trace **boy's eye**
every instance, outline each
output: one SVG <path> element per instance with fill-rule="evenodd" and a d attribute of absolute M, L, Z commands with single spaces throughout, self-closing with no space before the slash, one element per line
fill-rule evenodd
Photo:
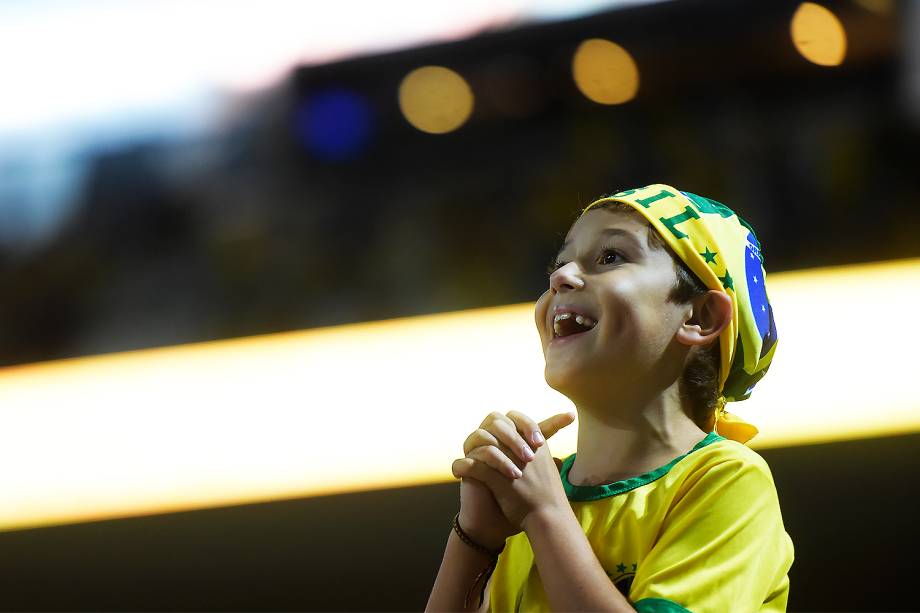
<path fill-rule="evenodd" d="M 602 263 L 614 263 L 609 261 L 608 262 L 608 257 L 613 256 L 622 259 L 622 255 L 617 250 L 611 249 L 603 249 L 601 256 Z M 547 268 L 547 274 L 551 274 L 561 267 L 568 263 L 568 262 L 561 260 L 552 261 Z"/>

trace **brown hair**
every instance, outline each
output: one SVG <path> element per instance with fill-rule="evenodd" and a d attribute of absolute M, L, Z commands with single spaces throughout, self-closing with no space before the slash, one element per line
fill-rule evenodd
<path fill-rule="evenodd" d="M 689 416 L 701 429 L 706 430 L 717 407 L 720 395 L 719 388 L 720 346 L 718 339 L 710 345 L 700 348 L 686 365 L 679 382 L 679 392 L 683 405 L 689 408 Z M 648 228 L 647 243 L 650 249 L 662 249 L 669 253 L 673 262 L 677 279 L 668 296 L 668 300 L 675 303 L 687 303 L 707 292 L 709 288 L 693 273 L 642 215 L 626 204 L 615 201 L 607 201 L 594 206 L 591 210 L 602 208 L 606 210 L 627 212 L 640 217 Z"/>

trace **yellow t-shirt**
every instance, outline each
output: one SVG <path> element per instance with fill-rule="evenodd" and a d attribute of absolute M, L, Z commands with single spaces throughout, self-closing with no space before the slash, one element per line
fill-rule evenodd
<path fill-rule="evenodd" d="M 576 453 L 564 459 L 560 475 L 571 506 L 607 576 L 638 611 L 647 613 L 674 612 L 712 613 L 786 610 L 789 586 L 788 572 L 794 559 L 793 543 L 784 528 L 774 481 L 765 459 L 743 444 L 710 432 L 691 451 L 648 473 L 607 485 L 577 486 L 567 481 Z M 533 612 L 550 610 L 527 535 L 523 532 L 508 538 L 490 582 L 490 612 L 520 611 Z"/>

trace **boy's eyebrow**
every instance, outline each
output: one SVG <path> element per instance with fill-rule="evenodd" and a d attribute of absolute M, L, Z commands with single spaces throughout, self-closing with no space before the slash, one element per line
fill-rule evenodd
<path fill-rule="evenodd" d="M 627 237 L 638 245 L 640 244 L 634 234 L 623 229 L 619 228 L 606 228 L 598 234 L 602 237 L 610 235 L 622 235 Z M 571 244 L 572 240 L 567 240 L 562 245 L 556 255 L 557 260 L 567 246 Z"/>

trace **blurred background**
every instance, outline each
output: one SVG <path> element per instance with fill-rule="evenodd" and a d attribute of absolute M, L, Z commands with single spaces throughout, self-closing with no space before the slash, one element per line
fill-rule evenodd
<path fill-rule="evenodd" d="M 728 204 L 757 229 L 769 273 L 920 257 L 920 186 L 916 153 L 920 140 L 920 4 L 906 0 L 859 0 L 813 3 L 782 0 L 508 0 L 463 2 L 225 2 L 5 0 L 0 8 L 0 381 L 13 381 L 34 365 L 110 354 L 532 302 L 547 288 L 546 267 L 579 209 L 602 194 L 661 181 Z M 0 532 L 0 608 L 19 610 L 421 610 L 427 601 L 457 503 L 457 483 L 432 483 L 48 525 L 19 525 Z M 915 569 L 917 433 L 772 447 L 761 451 L 774 473 L 788 531 L 796 546 L 788 610 L 916 610 L 910 579 Z M 898 335 L 877 311 L 853 326 L 876 337 Z M 884 344 L 854 349 L 853 360 L 884 360 Z M 27 475 L 22 458 L 11 457 L 5 470 Z M 5 427 L 4 437 L 39 436 Z M 18 409 L 6 399 L 5 417 Z"/>

